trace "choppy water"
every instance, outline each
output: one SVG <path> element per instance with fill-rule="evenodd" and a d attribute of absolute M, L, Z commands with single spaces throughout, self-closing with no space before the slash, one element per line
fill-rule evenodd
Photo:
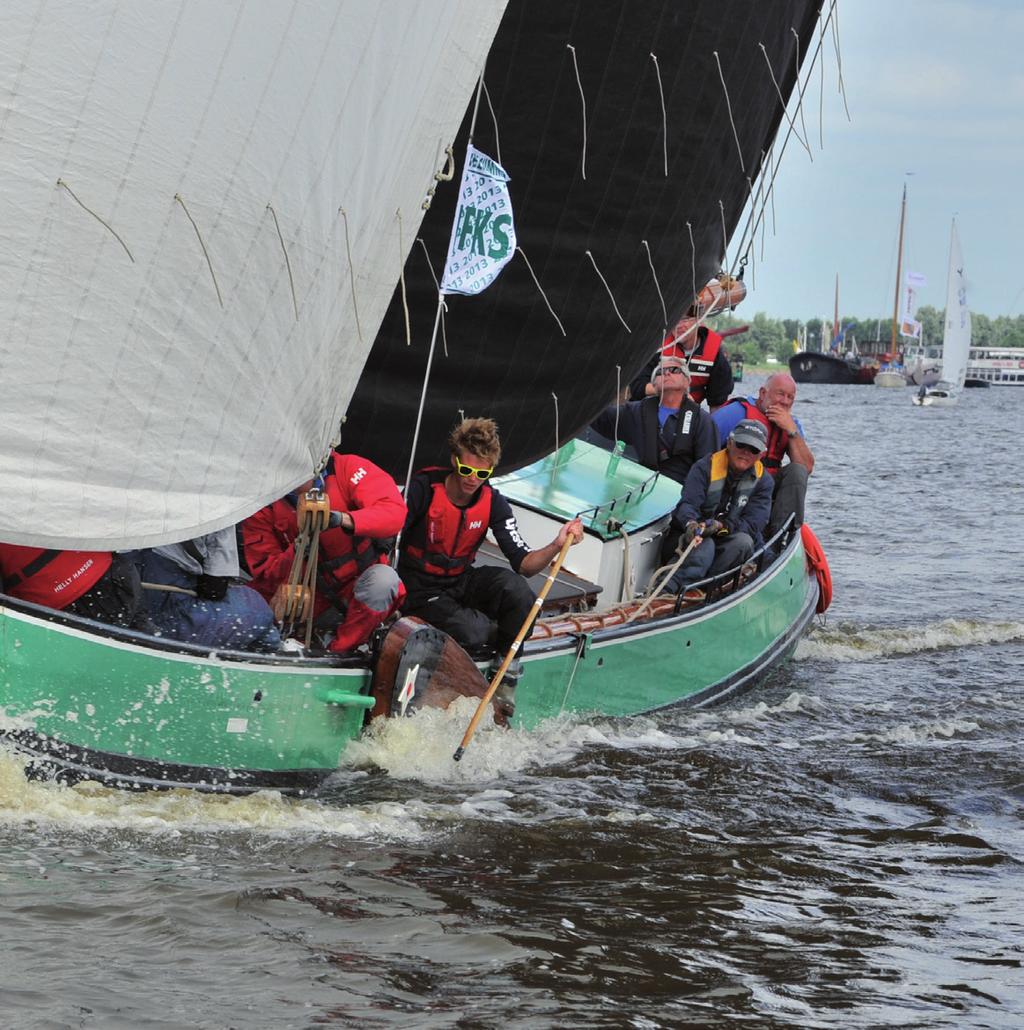
<path fill-rule="evenodd" d="M 425 738 L 410 719 L 363 743 L 322 800 L 297 803 L 269 795 L 240 800 L 171 793 L 138 796 L 26 783 L 14 759 L 0 753 L 0 1026 L 14 1028 L 316 1027 L 326 1025 L 429 1027 L 525 1026 L 1018 1027 L 1024 1024 L 1024 780 L 1024 608 L 1017 591 L 1024 526 L 1024 479 L 1017 453 L 1024 424 L 1024 390 L 972 391 L 952 410 L 911 409 L 910 391 L 804 386 L 797 401 L 818 460 L 808 517 L 828 550 L 838 595 L 826 623 L 801 644 L 796 661 L 752 693 L 716 709 L 626 720 L 553 723 L 532 734 L 483 731 L 459 766 L 449 760 L 467 715 L 430 713 L 434 731 Z"/>

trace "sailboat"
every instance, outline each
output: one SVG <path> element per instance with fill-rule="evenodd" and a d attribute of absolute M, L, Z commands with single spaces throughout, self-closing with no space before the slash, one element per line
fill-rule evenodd
<path fill-rule="evenodd" d="M 957 403 L 965 381 L 971 338 L 971 320 L 967 300 L 961 247 L 955 218 L 952 223 L 947 282 L 947 289 L 941 372 L 939 380 L 933 386 L 922 386 L 920 390 L 911 400 L 917 406 L 951 406 Z"/>
<path fill-rule="evenodd" d="M 722 260 L 723 224 L 731 234 L 784 114 L 767 74 L 749 75 L 751 55 L 765 53 L 787 98 L 818 31 L 818 0 L 787 0 L 731 21 L 710 8 L 697 18 L 667 2 L 531 4 L 481 0 L 309 3 L 299 19 L 273 5 L 136 9 L 110 0 L 56 16 L 42 0 L 8 3 L 0 75 L 9 99 L 2 116 L 4 229 L 0 257 L 12 287 L 0 296 L 6 422 L 0 448 L 0 540 L 43 548 L 123 551 L 178 541 L 231 525 L 310 478 L 331 452 L 346 414 L 343 445 L 404 477 L 425 361 L 423 324 L 438 309 L 434 265 L 444 257 L 456 202 L 444 151 L 464 152 L 478 110 L 489 112 L 477 129 L 520 186 L 516 214 L 521 256 L 481 298 L 449 298 L 445 329 L 449 356 L 430 383 L 416 464 L 431 463 L 460 407 L 497 416 L 506 443 L 503 488 L 528 524 L 583 513 L 587 533 L 568 593 L 612 599 L 601 611 L 546 613 L 528 644 L 515 722 L 525 728 L 561 711 L 624 714 L 727 695 L 748 686 L 790 651 L 824 599 L 821 568 L 808 566 L 808 534 L 788 529 L 746 567 L 710 584 L 699 607 L 664 597 L 639 614 L 632 585 L 650 573 L 677 492 L 626 459 L 567 441 L 594 417 L 620 374 L 634 375 L 648 358 L 646 347 L 684 312 Z M 435 637 L 407 624 L 399 648 L 346 656 L 215 652 L 0 597 L 0 736 L 38 773 L 129 787 L 182 786 L 227 793 L 316 790 L 373 714 L 394 714 L 395 684 L 420 683 L 410 649 Z M 697 85 L 719 80 L 720 54 L 727 92 L 697 103 Z M 423 664 L 442 669 L 446 643 Z M 738 150 L 735 166 L 720 159 L 728 146 Z"/>
<path fill-rule="evenodd" d="M 902 289 L 902 264 L 906 209 L 906 184 L 904 184 L 901 206 L 898 241 L 895 291 L 889 353 L 885 357 L 884 363 L 874 378 L 874 385 L 885 388 L 904 387 L 906 383 L 906 377 L 902 365 L 899 360 L 898 337 L 899 306 Z"/>
<path fill-rule="evenodd" d="M 873 381 L 875 366 L 864 361 L 856 351 L 854 345 L 846 339 L 847 333 L 839 319 L 839 277 L 837 273 L 835 285 L 834 314 L 832 318 L 829 349 L 825 351 L 824 342 L 827 319 L 823 319 L 821 332 L 822 344 L 820 351 L 810 351 L 805 348 L 797 351 L 788 358 L 790 373 L 796 383 L 849 384 L 866 384 Z"/>

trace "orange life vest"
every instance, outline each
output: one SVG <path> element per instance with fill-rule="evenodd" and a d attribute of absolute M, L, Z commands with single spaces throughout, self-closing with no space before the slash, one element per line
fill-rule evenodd
<path fill-rule="evenodd" d="M 729 403 L 736 401 L 744 407 L 744 418 L 758 421 L 765 426 L 767 433 L 767 449 L 762 461 L 771 475 L 776 475 L 786 455 L 791 434 L 779 427 L 764 415 L 756 405 L 751 403 L 745 397 L 736 397 L 731 399 Z"/>
<path fill-rule="evenodd" d="M 470 566 L 488 531 L 491 509 L 491 486 L 484 482 L 471 505 L 460 509 L 448 498 L 444 484 L 451 468 L 429 468 L 422 471 L 428 475 L 431 488 L 430 503 L 426 514 L 409 527 L 403 535 L 401 552 L 403 564 L 408 563 L 416 570 L 433 575 L 453 577 L 460 575 Z"/>

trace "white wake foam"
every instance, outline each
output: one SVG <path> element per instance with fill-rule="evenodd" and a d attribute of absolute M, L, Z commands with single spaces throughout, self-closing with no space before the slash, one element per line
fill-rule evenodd
<path fill-rule="evenodd" d="M 815 629 L 799 643 L 795 655 L 796 660 L 829 659 L 839 661 L 858 661 L 944 649 L 1024 640 L 1024 622 L 1003 622 L 948 619 L 936 622 L 898 627 L 874 628 L 858 628 L 848 623 Z"/>

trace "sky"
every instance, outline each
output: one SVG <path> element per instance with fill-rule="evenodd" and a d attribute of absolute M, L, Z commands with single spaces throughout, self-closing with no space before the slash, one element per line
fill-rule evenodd
<path fill-rule="evenodd" d="M 813 157 L 792 137 L 781 160 L 775 188 L 775 236 L 769 216 L 763 250 L 760 233 L 754 251 L 754 268 L 746 273 L 749 296 L 737 313 L 746 318 L 761 310 L 774 318 L 831 317 L 838 273 L 841 315 L 860 318 L 892 316 L 901 190 L 905 181 L 909 189 L 903 269 L 924 274 L 928 286 L 918 291 L 918 304 L 944 308 L 951 221 L 956 215 L 971 309 L 991 316 L 1024 314 L 1024 278 L 1020 270 L 1024 248 L 1024 6 L 1016 0 L 839 0 L 839 42 L 849 122 L 838 89 L 837 61 L 830 37 L 825 52 L 825 102 L 821 106 L 818 67 L 805 94 L 803 113 Z M 819 110 L 822 115 L 824 148 L 819 145 Z"/>

